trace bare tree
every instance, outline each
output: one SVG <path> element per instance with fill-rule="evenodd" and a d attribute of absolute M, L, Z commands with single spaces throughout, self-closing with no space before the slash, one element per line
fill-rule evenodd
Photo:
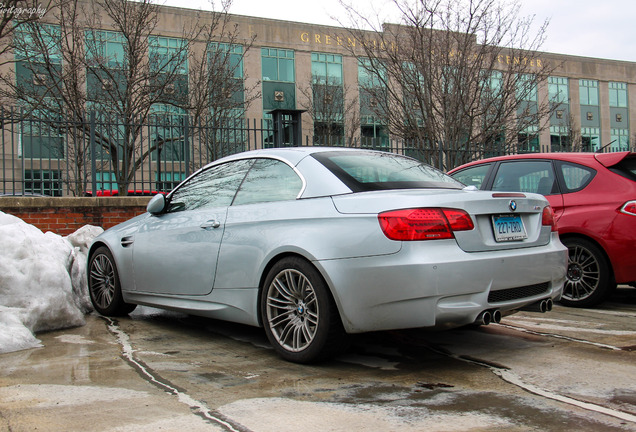
<path fill-rule="evenodd" d="M 0 60 L 0 64 L 4 64 L 12 61 L 11 55 L 14 48 L 13 43 L 13 37 L 17 29 L 28 23 L 39 21 L 49 12 L 50 2 L 44 2 L 37 0 L 7 0 L 0 3 Z"/>
<path fill-rule="evenodd" d="M 373 17 L 368 17 L 345 5 L 353 24 L 345 40 L 354 41 L 345 45 L 354 56 L 363 57 L 366 70 L 380 84 L 363 88 L 377 103 L 376 113 L 386 120 L 392 135 L 402 138 L 412 146 L 444 150 L 445 158 L 436 164 L 447 169 L 497 148 L 510 149 L 517 145 L 516 139 L 507 139 L 540 124 L 539 120 L 553 109 L 548 102 L 528 97 L 536 94 L 537 84 L 546 78 L 556 65 L 541 61 L 539 50 L 545 35 L 546 22 L 533 35 L 531 19 L 519 18 L 519 4 L 493 0 L 392 0 L 401 14 L 402 24 L 378 25 Z M 441 152 L 433 151 L 430 156 L 436 158 Z"/>
<path fill-rule="evenodd" d="M 13 120 L 21 123 L 23 150 L 36 156 L 57 159 L 66 158 L 68 176 L 64 178 L 73 194 L 82 196 L 84 189 L 84 175 L 87 149 L 83 138 L 82 123 L 84 119 L 86 98 L 84 63 L 84 45 L 82 19 L 84 13 L 76 0 L 62 0 L 46 11 L 46 20 L 32 20 L 19 24 L 13 35 L 11 45 L 15 70 L 0 75 L 0 98 L 6 106 L 18 106 L 13 112 Z"/>
<path fill-rule="evenodd" d="M 212 115 L 222 118 L 245 107 L 254 97 L 252 89 L 243 89 L 243 77 L 235 74 L 241 66 L 227 50 L 219 49 L 220 44 L 231 48 L 239 44 L 239 30 L 231 25 L 227 12 L 231 0 L 223 1 L 221 12 L 211 12 L 195 19 L 178 31 L 181 36 L 169 38 L 156 35 L 159 18 L 159 7 L 150 0 L 131 1 L 123 0 L 59 0 L 46 23 L 32 22 L 23 24 L 13 46 L 16 56 L 16 79 L 11 73 L 1 77 L 0 96 L 21 106 L 23 115 L 36 116 L 37 122 L 30 122 L 33 135 L 39 135 L 39 145 L 46 145 L 49 158 L 67 159 L 68 181 L 73 194 L 82 195 L 91 176 L 108 188 L 116 182 L 119 195 L 127 195 L 130 185 L 141 166 L 152 156 L 160 167 L 161 152 L 169 152 L 182 162 L 186 152 L 184 134 L 191 117 L 197 125 L 207 122 Z M 240 61 L 250 46 L 250 42 L 241 48 Z M 90 155 L 96 162 L 94 167 L 87 166 Z M 97 144 L 89 149 L 88 142 Z"/>
<path fill-rule="evenodd" d="M 245 57 L 252 47 L 256 34 L 248 38 L 243 37 L 237 24 L 232 21 L 228 11 L 232 4 L 232 0 L 224 0 L 221 4 L 221 10 L 211 14 L 199 30 L 199 49 L 191 50 L 189 58 L 190 84 L 195 91 L 189 92 L 185 108 L 191 116 L 192 123 L 197 126 L 193 138 L 199 142 L 198 150 L 207 153 L 205 157 L 200 159 L 211 160 L 236 151 L 236 146 L 241 146 L 244 141 L 243 131 L 246 111 L 252 103 L 260 97 L 260 80 L 248 88 L 245 84 L 249 81 L 243 65 Z M 222 148 L 222 144 L 229 144 L 233 148 Z M 237 136 L 227 136 L 232 133 Z"/>
<path fill-rule="evenodd" d="M 359 99 L 352 94 L 356 93 L 350 87 L 336 80 L 314 75 L 306 82 L 310 83 L 299 87 L 299 91 L 304 97 L 305 102 L 300 106 L 307 111 L 314 124 L 313 140 L 315 144 L 354 147 L 359 132 L 360 124 Z"/>

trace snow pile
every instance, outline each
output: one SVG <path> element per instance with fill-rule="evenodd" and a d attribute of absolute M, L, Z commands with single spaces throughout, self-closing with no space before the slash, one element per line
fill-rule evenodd
<path fill-rule="evenodd" d="M 84 314 L 92 310 L 86 282 L 86 264 L 88 247 L 93 238 L 103 232 L 102 228 L 87 225 L 65 238 L 51 232 L 43 233 L 35 227 L 24 222 L 19 218 L 0 212 L 0 353 L 41 346 L 40 341 L 34 336 L 35 332 L 85 325 Z"/>

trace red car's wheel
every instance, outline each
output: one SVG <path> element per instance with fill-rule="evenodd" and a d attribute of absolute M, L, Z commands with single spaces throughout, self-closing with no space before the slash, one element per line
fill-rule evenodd
<path fill-rule="evenodd" d="M 607 260 L 601 249 L 593 243 L 587 240 L 578 238 L 563 239 L 563 244 L 568 247 L 569 255 L 567 275 L 567 279 L 565 284 L 561 303 L 567 306 L 578 307 L 587 307 L 596 305 L 604 301 L 616 286 Z"/>

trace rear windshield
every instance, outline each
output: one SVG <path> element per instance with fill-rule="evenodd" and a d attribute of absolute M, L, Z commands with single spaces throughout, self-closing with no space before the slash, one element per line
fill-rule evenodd
<path fill-rule="evenodd" d="M 428 165 L 414 159 L 390 153 L 355 151 L 320 152 L 311 155 L 326 167 L 354 192 L 395 189 L 439 188 L 448 189 L 462 189 L 464 185 L 438 170 Z"/>
<path fill-rule="evenodd" d="M 612 167 L 611 170 L 616 173 L 631 180 L 636 181 L 636 156 L 632 157 L 628 157 L 624 159 L 618 164 Z"/>

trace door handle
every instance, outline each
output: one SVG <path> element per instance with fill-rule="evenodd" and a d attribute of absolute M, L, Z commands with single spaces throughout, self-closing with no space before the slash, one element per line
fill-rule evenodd
<path fill-rule="evenodd" d="M 213 228 L 217 228 L 221 225 L 219 221 L 217 220 L 209 220 L 200 225 L 200 227 L 203 229 Z"/>

